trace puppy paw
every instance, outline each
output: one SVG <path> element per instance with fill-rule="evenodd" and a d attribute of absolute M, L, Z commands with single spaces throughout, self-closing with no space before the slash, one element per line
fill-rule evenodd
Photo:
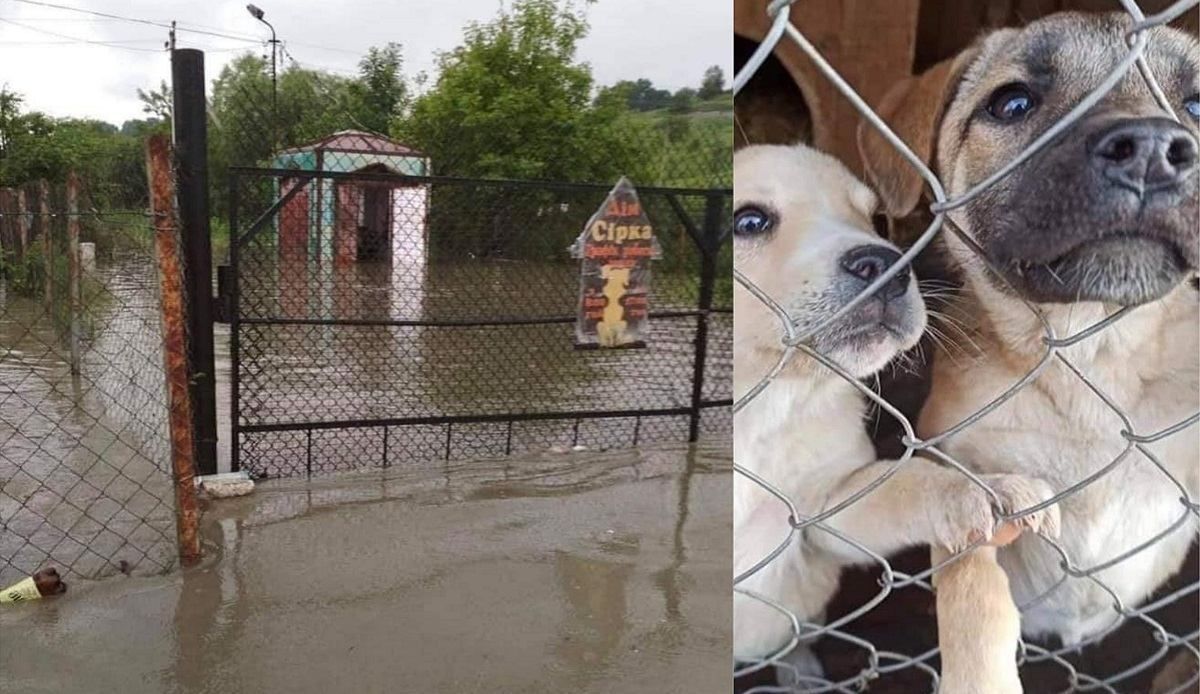
<path fill-rule="evenodd" d="M 995 527 L 992 497 L 972 481 L 964 477 L 949 490 L 940 508 L 932 510 L 934 539 L 941 546 L 956 552 L 976 542 L 983 541 L 993 545 L 1004 545 L 1014 540 L 1025 530 L 1042 533 L 1057 538 L 1060 521 L 1059 508 L 1055 505 Z M 1053 490 L 1042 480 L 1019 475 L 981 475 L 982 480 L 993 490 L 998 498 L 1001 512 L 1008 513 L 1030 507 L 1044 501 L 1053 495 Z"/>
<path fill-rule="evenodd" d="M 1054 496 L 1055 492 L 1045 480 L 1019 475 L 985 475 L 981 478 L 994 490 L 999 498 L 1002 512 L 1008 514 L 1026 509 L 1041 503 Z M 1042 534 L 1052 539 L 1059 538 L 1061 520 L 1060 511 L 1057 503 L 1048 507 L 1005 523 L 997 530 L 996 537 L 990 538 L 993 544 L 1002 545 L 1012 541 L 1023 531 L 1028 531 Z M 1012 535 L 1007 538 L 999 537 L 1003 534 Z"/>

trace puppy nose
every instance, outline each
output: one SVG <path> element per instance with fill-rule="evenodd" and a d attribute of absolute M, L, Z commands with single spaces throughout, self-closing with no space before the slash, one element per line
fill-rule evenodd
<path fill-rule="evenodd" d="M 1096 134 L 1089 142 L 1089 152 L 1093 160 L 1111 181 L 1142 196 L 1148 192 L 1177 185 L 1191 175 L 1197 165 L 1197 143 L 1194 137 L 1181 125 L 1164 117 L 1122 121 Z"/>
<path fill-rule="evenodd" d="M 864 287 L 868 285 L 899 260 L 901 254 L 893 248 L 879 245 L 867 245 L 854 248 L 844 254 L 840 260 L 840 264 L 844 272 L 862 281 Z M 887 300 L 899 298 L 907 291 L 910 275 L 908 267 L 904 267 L 876 293 L 878 297 Z"/>

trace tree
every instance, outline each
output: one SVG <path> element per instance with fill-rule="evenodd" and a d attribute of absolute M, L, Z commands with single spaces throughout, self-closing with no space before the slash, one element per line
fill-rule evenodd
<path fill-rule="evenodd" d="M 462 44 L 439 58 L 439 74 L 432 88 L 414 102 L 410 116 L 396 133 L 430 154 L 439 173 L 498 178 L 528 178 L 574 180 L 606 180 L 614 175 L 605 152 L 612 137 L 605 132 L 605 119 L 611 120 L 612 101 L 603 109 L 590 105 L 592 78 L 588 65 L 576 62 L 576 47 L 588 30 L 584 15 L 570 3 L 560 5 L 552 0 L 517 0 L 492 21 L 467 25 Z"/>
<path fill-rule="evenodd" d="M 687 87 L 679 89 L 671 98 L 670 109 L 671 113 L 686 113 L 694 110 L 697 94 L 696 90 Z"/>
<path fill-rule="evenodd" d="M 23 98 L 18 94 L 9 90 L 5 87 L 0 87 L 0 161 L 2 161 L 13 137 L 13 129 L 20 115 Z"/>
<path fill-rule="evenodd" d="M 169 123 L 172 115 L 173 105 L 173 96 L 171 87 L 163 80 L 157 90 L 151 88 L 148 92 L 139 88 L 135 91 L 139 99 L 143 104 L 143 112 L 153 116 L 162 121 Z"/>
<path fill-rule="evenodd" d="M 402 50 L 400 45 L 393 42 L 381 48 L 371 47 L 359 64 L 359 76 L 349 87 L 351 100 L 350 107 L 361 128 L 378 133 L 386 133 L 390 131 L 394 120 L 401 116 L 408 102 L 408 89 L 402 74 Z"/>
<path fill-rule="evenodd" d="M 718 65 L 713 65 L 705 70 L 701 85 L 697 95 L 700 99 L 705 100 L 712 99 L 721 95 L 725 90 L 725 77 L 722 69 Z"/>
<path fill-rule="evenodd" d="M 670 105 L 671 95 L 669 91 L 655 88 L 650 80 L 643 78 L 635 81 L 623 80 L 611 86 L 601 89 L 598 99 L 621 99 L 628 108 L 635 111 L 648 111 L 666 108 Z"/>

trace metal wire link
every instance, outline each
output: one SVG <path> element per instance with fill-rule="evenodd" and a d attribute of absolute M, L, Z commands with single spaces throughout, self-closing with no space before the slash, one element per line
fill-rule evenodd
<path fill-rule="evenodd" d="M 1099 85 L 1013 159 L 958 196 L 950 198 L 938 177 L 889 127 L 788 18 L 793 0 L 774 0 L 768 5 L 769 31 L 732 82 L 735 96 L 745 87 L 786 34 L 870 126 L 904 157 L 931 190 L 933 220 L 898 260 L 844 306 L 804 332 L 782 305 L 735 268 L 734 282 L 774 312 L 783 330 L 782 354 L 765 375 L 734 402 L 735 414 L 769 387 L 789 361 L 802 352 L 850 383 L 902 427 L 904 452 L 886 471 L 842 502 L 818 513 L 801 509 L 776 484 L 735 461 L 734 471 L 776 498 L 780 514 L 787 514 L 789 529 L 772 551 L 734 577 L 735 593 L 763 603 L 787 616 L 793 625 L 792 638 L 780 651 L 736 669 L 736 678 L 773 666 L 792 671 L 794 686 L 757 686 L 748 692 L 854 692 L 884 674 L 915 668 L 927 674 L 931 692 L 938 688 L 938 672 L 926 662 L 937 654 L 937 649 L 912 657 L 883 651 L 868 640 L 847 633 L 843 628 L 874 609 L 895 591 L 908 586 L 932 592 L 931 576 L 978 545 L 968 547 L 928 570 L 910 576 L 894 569 L 886 558 L 872 552 L 855 539 L 836 532 L 823 522 L 875 491 L 919 452 L 956 470 L 998 500 L 985 481 L 939 447 L 948 437 L 969 427 L 1005 403 L 1039 377 L 1052 363 L 1060 364 L 1118 418 L 1126 445 L 1121 452 L 1091 475 L 1059 491 L 1046 502 L 1008 513 L 996 512 L 996 523 L 1017 519 L 1064 500 L 1122 468 L 1136 464 L 1150 464 L 1179 491 L 1180 516 L 1144 542 L 1094 566 L 1080 566 L 1057 540 L 1039 533 L 1037 537 L 1059 556 L 1062 575 L 1044 593 L 1019 607 L 1022 612 L 1031 609 L 1068 581 L 1088 581 L 1112 597 L 1113 623 L 1081 644 L 1053 649 L 1021 641 L 1017 661 L 1020 666 L 1045 663 L 1061 667 L 1069 684 L 1068 692 L 1121 692 L 1120 685 L 1175 652 L 1199 659 L 1195 632 L 1174 634 L 1150 613 L 1200 592 L 1200 583 L 1192 583 L 1141 607 L 1128 606 L 1099 575 L 1185 527 L 1199 513 L 1197 502 L 1146 446 L 1193 428 L 1200 420 L 1200 412 L 1155 432 L 1138 431 L 1123 407 L 1067 358 L 1066 349 L 1107 329 L 1137 309 L 1123 308 L 1071 335 L 1059 336 L 1036 306 L 1025 304 L 1042 325 L 1044 351 L 1034 367 L 997 397 L 955 425 L 925 440 L 916 435 L 914 425 L 892 404 L 812 347 L 809 339 L 848 313 L 912 264 L 913 259 L 947 228 L 999 278 L 980 247 L 949 217 L 1002 180 L 1070 128 L 1113 89 L 1135 66 L 1161 108 L 1175 120 L 1179 119 L 1144 58 L 1150 28 L 1164 25 L 1200 4 L 1200 0 L 1181 0 L 1147 18 L 1134 0 L 1118 0 L 1134 22 L 1126 37 L 1129 50 Z M 826 625 L 806 621 L 772 599 L 740 585 L 777 559 L 806 530 L 828 533 L 863 553 L 880 572 L 879 591 L 860 606 Z M 1154 653 L 1119 672 L 1101 677 L 1087 674 L 1065 657 L 1084 647 L 1100 642 L 1126 621 L 1141 622 L 1159 645 Z M 854 675 L 837 681 L 800 674 L 780 660 L 799 644 L 812 643 L 825 636 L 863 650 L 867 665 Z M 1199 674 L 1171 691 L 1194 691 Z"/>

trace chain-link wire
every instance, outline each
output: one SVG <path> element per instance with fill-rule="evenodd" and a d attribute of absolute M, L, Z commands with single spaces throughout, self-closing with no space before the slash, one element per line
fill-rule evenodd
<path fill-rule="evenodd" d="M 774 549 L 750 567 L 736 567 L 735 592 L 768 605 L 792 621 L 792 637 L 782 649 L 768 657 L 740 665 L 734 677 L 743 677 L 772 666 L 794 669 L 782 659 L 799 645 L 826 638 L 860 650 L 866 665 L 847 677 L 812 677 L 795 672 L 796 689 L 806 692 L 856 692 L 883 676 L 906 670 L 921 671 L 927 690 L 937 690 L 936 648 L 914 655 L 895 653 L 849 632 L 846 627 L 873 612 L 891 593 L 909 586 L 932 594 L 931 576 L 976 547 L 978 543 L 925 570 L 905 573 L 855 539 L 841 534 L 824 522 L 883 485 L 917 455 L 933 458 L 964 475 L 996 501 L 998 497 L 983 479 L 940 447 L 949 437 L 975 424 L 1028 387 L 1052 364 L 1064 367 L 1122 422 L 1123 451 L 1088 477 L 1058 491 L 1043 503 L 1006 513 L 996 512 L 996 524 L 1024 517 L 1076 494 L 1139 456 L 1159 471 L 1180 494 L 1178 519 L 1136 547 L 1123 548 L 1111 558 L 1095 566 L 1080 566 L 1059 541 L 1040 532 L 1037 536 L 1061 558 L 1062 576 L 1036 599 L 1017 608 L 1027 611 L 1068 581 L 1088 581 L 1106 592 L 1113 600 L 1113 623 L 1081 643 L 1055 649 L 1021 641 L 1017 660 L 1023 673 L 1039 663 L 1060 668 L 1067 691 L 1147 691 L 1127 688 L 1136 678 L 1172 659 L 1183 660 L 1183 671 L 1170 692 L 1195 691 L 1198 630 L 1194 618 L 1182 627 L 1167 628 L 1157 610 L 1200 593 L 1200 584 L 1190 582 L 1142 606 L 1127 604 L 1097 574 L 1131 558 L 1195 520 L 1198 505 L 1189 491 L 1146 445 L 1191 429 L 1200 421 L 1200 411 L 1157 432 L 1138 432 L 1125 409 L 1067 357 L 1066 349 L 1106 329 L 1137 309 L 1125 307 L 1073 335 L 1058 335 L 1036 306 L 1025 304 L 1042 325 L 1044 350 L 1035 367 L 980 409 L 939 434 L 921 439 L 909 419 L 886 399 L 809 345 L 809 339 L 847 314 L 912 265 L 914 259 L 947 228 L 998 278 L 1003 279 L 977 244 L 954 223 L 951 212 L 962 209 L 1068 130 L 1136 67 L 1160 106 L 1173 119 L 1175 115 L 1143 56 L 1150 29 L 1167 24 L 1198 4 L 1195 0 L 1182 0 L 1147 18 L 1133 0 L 1119 0 L 1134 22 L 1127 32 L 1128 52 L 1094 89 L 1008 163 L 962 193 L 950 199 L 941 181 L 839 74 L 788 17 L 793 0 L 773 0 L 766 9 L 772 23 L 761 44 L 734 78 L 734 96 L 746 85 L 786 35 L 886 141 L 917 171 L 932 193 L 932 222 L 895 262 L 855 298 L 803 332 L 784 307 L 735 268 L 735 281 L 776 315 L 784 332 L 782 353 L 769 372 L 745 392 L 736 394 L 735 414 L 764 391 L 799 352 L 816 361 L 849 383 L 902 428 L 904 453 L 875 480 L 830 509 L 799 509 L 775 481 L 759 475 L 735 459 L 735 472 L 776 499 L 791 528 Z M 875 596 L 825 624 L 807 621 L 769 597 L 739 586 L 784 554 L 806 528 L 827 533 L 858 549 L 880 573 Z M 1153 653 L 1119 671 L 1091 675 L 1077 657 L 1081 648 L 1097 644 L 1129 621 L 1143 625 L 1155 645 Z M 748 692 L 793 691 L 792 687 L 759 685 Z"/>
<path fill-rule="evenodd" d="M 0 190 L 0 585 L 6 585 L 51 563 L 68 575 L 92 579 L 116 573 L 159 573 L 176 562 L 175 521 L 156 266 L 152 225 L 146 209 L 146 183 L 134 175 L 94 181 L 70 174 L 60 181 L 36 181 Z"/>

